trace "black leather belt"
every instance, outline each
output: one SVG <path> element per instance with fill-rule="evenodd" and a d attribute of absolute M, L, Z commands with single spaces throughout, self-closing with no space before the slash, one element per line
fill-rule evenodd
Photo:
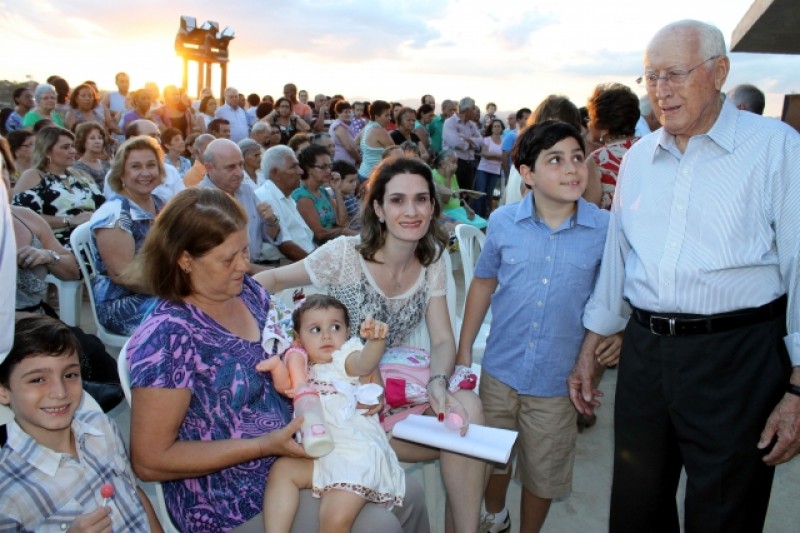
<path fill-rule="evenodd" d="M 771 320 L 786 314 L 787 297 L 785 295 L 773 301 L 757 308 L 744 309 L 726 313 L 711 315 L 675 314 L 652 312 L 632 307 L 632 316 L 636 322 L 650 330 L 653 334 L 674 336 L 679 335 L 692 335 L 716 333 L 740 328 Z"/>

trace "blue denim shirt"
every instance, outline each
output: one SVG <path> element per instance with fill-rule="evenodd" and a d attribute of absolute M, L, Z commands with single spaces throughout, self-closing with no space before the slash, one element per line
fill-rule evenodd
<path fill-rule="evenodd" d="M 567 377 L 576 359 L 584 334 L 581 320 L 584 307 L 592 291 L 602 256 L 610 214 L 579 198 L 576 214 L 553 231 L 535 214 L 533 195 L 529 194 L 521 202 L 504 206 L 494 211 L 490 217 L 486 241 L 475 269 L 476 278 L 496 278 L 499 284 L 491 299 L 492 321 L 482 364 L 484 370 L 521 394 L 543 397 L 568 396 Z"/>

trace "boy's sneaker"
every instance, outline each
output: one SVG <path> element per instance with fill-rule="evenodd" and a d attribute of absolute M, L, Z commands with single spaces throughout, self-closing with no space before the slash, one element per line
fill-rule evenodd
<path fill-rule="evenodd" d="M 510 514 L 507 509 L 505 509 L 499 513 L 481 513 L 481 521 L 478 529 L 478 533 L 506 533 L 510 531 L 511 525 Z M 500 518 L 504 512 L 505 518 L 500 520 Z"/>

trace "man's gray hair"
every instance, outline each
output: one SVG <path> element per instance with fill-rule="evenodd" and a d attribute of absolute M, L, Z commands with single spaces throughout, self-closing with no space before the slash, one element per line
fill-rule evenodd
<path fill-rule="evenodd" d="M 203 161 L 202 157 L 204 153 L 206 148 L 215 138 L 212 134 L 205 133 L 198 136 L 193 144 L 192 149 L 195 153 L 195 157 L 199 158 Z"/>
<path fill-rule="evenodd" d="M 765 94 L 755 86 L 750 84 L 740 84 L 729 91 L 728 96 L 737 107 L 744 106 L 744 109 L 756 114 L 762 115 L 765 107 Z"/>
<path fill-rule="evenodd" d="M 269 126 L 267 123 L 259 121 L 254 124 L 251 129 L 251 134 L 254 133 L 258 133 L 262 131 L 269 130 Z"/>
<path fill-rule="evenodd" d="M 475 100 L 470 97 L 464 97 L 459 101 L 458 106 L 458 110 L 460 114 L 475 107 Z"/>
<path fill-rule="evenodd" d="M 699 43 L 698 52 L 702 59 L 708 59 L 715 56 L 723 56 L 727 54 L 724 36 L 718 28 L 712 25 L 696 20 L 686 19 L 669 24 L 660 30 L 657 35 L 659 35 L 666 31 L 678 29 L 685 30 L 694 30 L 697 34 Z M 711 68 L 707 64 L 705 68 Z"/>
<path fill-rule="evenodd" d="M 247 138 L 239 141 L 238 145 L 242 153 L 243 157 L 245 157 L 254 151 L 260 151 L 261 147 L 256 141 L 252 139 Z"/>
<path fill-rule="evenodd" d="M 262 157 L 261 164 L 261 170 L 264 177 L 268 179 L 272 178 L 271 173 L 273 169 L 283 170 L 286 167 L 287 159 L 294 159 L 295 155 L 292 149 L 285 145 L 277 145 L 266 150 Z"/>

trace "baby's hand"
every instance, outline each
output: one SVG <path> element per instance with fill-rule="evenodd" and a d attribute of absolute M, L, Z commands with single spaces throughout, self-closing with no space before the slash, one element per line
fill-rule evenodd
<path fill-rule="evenodd" d="M 367 340 L 381 340 L 385 339 L 388 332 L 388 325 L 371 317 L 367 317 L 362 323 L 360 327 L 360 336 Z"/>

